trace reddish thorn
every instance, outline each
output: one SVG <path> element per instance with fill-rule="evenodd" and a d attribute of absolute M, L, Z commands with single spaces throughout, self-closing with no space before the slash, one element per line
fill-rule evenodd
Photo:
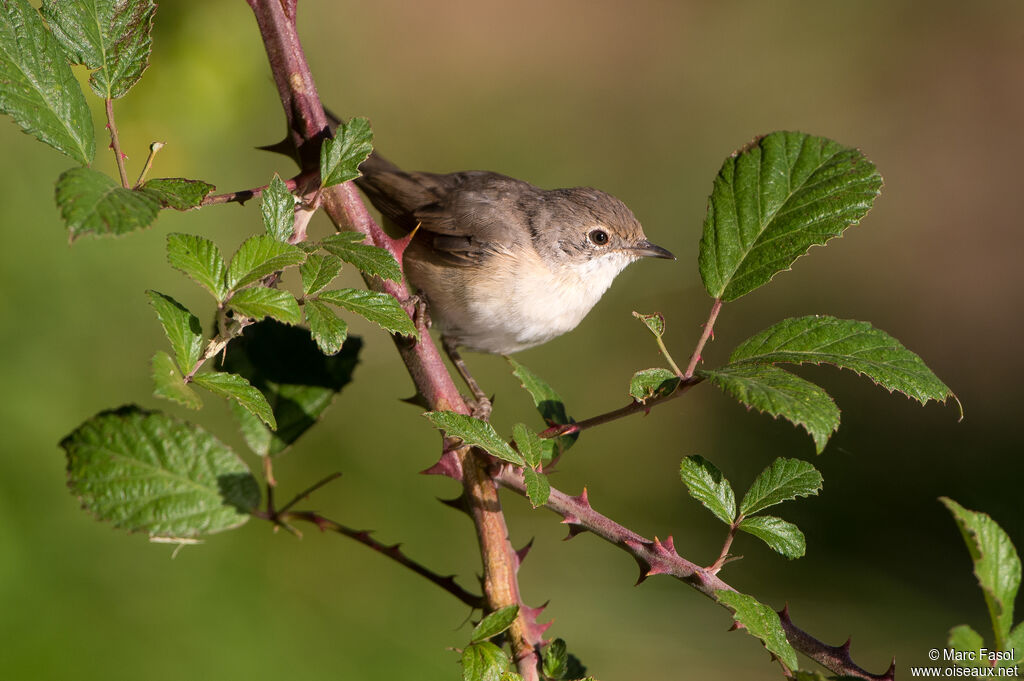
<path fill-rule="evenodd" d="M 570 527 L 568 534 L 564 539 L 564 541 L 574 538 L 574 537 L 587 531 L 587 529 L 579 525 L 574 525 Z"/>
<path fill-rule="evenodd" d="M 517 570 L 519 566 L 520 566 L 532 547 L 533 541 L 533 537 L 529 542 L 519 550 L 515 551 L 517 562 Z"/>
<path fill-rule="evenodd" d="M 421 474 L 430 475 L 443 475 L 456 480 L 462 480 L 463 474 L 461 463 L 456 455 L 454 450 L 446 450 L 436 463 L 421 472 Z"/>
<path fill-rule="evenodd" d="M 710 340 L 714 341 L 715 339 L 715 334 L 714 329 L 712 329 L 709 337 L 710 339 Z"/>
<path fill-rule="evenodd" d="M 791 623 L 791 618 L 789 612 L 788 605 L 788 601 L 782 610 L 777 612 L 779 616 L 781 621 L 785 623 Z"/>
<path fill-rule="evenodd" d="M 590 502 L 589 503 L 588 491 L 586 487 L 585 487 L 580 495 L 570 498 L 583 506 L 587 508 L 592 508 Z"/>
<path fill-rule="evenodd" d="M 840 650 L 842 650 L 848 657 L 851 646 L 852 640 L 852 635 L 840 646 Z"/>
<path fill-rule="evenodd" d="M 122 151 L 121 156 L 122 160 L 127 160 L 128 158 L 127 154 L 123 152 Z"/>
<path fill-rule="evenodd" d="M 727 631 L 731 632 L 739 629 L 739 623 L 734 621 Z"/>
<path fill-rule="evenodd" d="M 654 541 L 655 549 L 659 554 L 671 556 L 676 553 L 674 547 L 674 543 L 671 535 L 662 543 L 656 536 Z"/>
<path fill-rule="evenodd" d="M 895 678 L 894 676 L 896 668 L 896 661 L 895 656 L 892 659 L 891 663 L 884 676 L 884 678 L 891 680 Z"/>

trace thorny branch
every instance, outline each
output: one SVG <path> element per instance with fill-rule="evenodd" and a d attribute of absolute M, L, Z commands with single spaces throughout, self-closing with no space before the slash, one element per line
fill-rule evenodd
<path fill-rule="evenodd" d="M 282 522 L 296 518 L 359 540 L 434 581 L 474 608 L 484 600 L 489 611 L 511 604 L 521 605 L 520 615 L 509 631 L 518 669 L 527 681 L 538 681 L 537 654 L 544 628 L 532 620 L 537 610 L 523 607 L 516 577 L 520 559 L 508 541 L 508 534 L 497 493 L 498 484 L 525 495 L 522 471 L 506 465 L 492 471 L 490 458 L 480 450 L 463 447 L 455 449 L 454 463 L 440 471 L 460 481 L 478 534 L 484 566 L 484 599 L 453 590 L 460 587 L 402 556 L 396 548 L 379 544 L 365 532 L 352 530 L 309 511 L 284 511 L 266 519 Z M 288 122 L 289 134 L 286 143 L 303 171 L 299 178 L 316 171 L 320 144 L 331 131 L 295 29 L 296 0 L 246 0 L 255 14 Z M 546 507 L 563 517 L 573 535 L 587 530 L 632 554 L 642 568 L 641 580 L 656 574 L 671 574 L 716 601 L 716 590 L 735 590 L 709 571 L 677 555 L 670 537 L 664 542 L 647 539 L 593 510 L 585 493 L 573 498 L 553 488 Z M 425 328 L 421 328 L 421 341 L 413 343 L 394 335 L 394 340 L 419 393 L 431 409 L 470 413 Z M 403 244 L 388 237 L 374 221 L 353 185 L 345 182 L 323 192 L 324 209 L 338 228 L 365 233 L 370 243 L 388 250 L 401 262 Z M 872 681 L 892 681 L 895 663 L 882 675 L 871 674 L 855 664 L 849 656 L 849 643 L 829 647 L 795 626 L 785 608 L 779 616 L 792 646 L 836 673 Z M 642 411 L 679 396 L 701 380 L 694 375 L 704 346 L 710 338 L 722 301 L 716 300 L 701 338 L 678 385 L 672 394 L 643 404 L 637 403 L 570 425 L 549 428 L 544 437 L 576 432 Z M 368 288 L 387 293 L 406 305 L 412 299 L 405 285 L 366 276 Z M 204 204 L 243 202 L 263 189 L 209 197 Z M 297 179 L 288 188 L 300 189 Z"/>
<path fill-rule="evenodd" d="M 664 541 L 647 539 L 593 509 L 585 489 L 581 495 L 573 497 L 553 487 L 546 507 L 563 518 L 563 523 L 569 525 L 569 537 L 588 531 L 632 555 L 639 565 L 641 571 L 638 583 L 651 576 L 663 574 L 675 577 L 717 602 L 717 591 L 737 591 L 711 571 L 684 558 L 677 553 L 671 535 Z M 884 674 L 871 674 L 854 663 L 849 654 L 849 641 L 840 646 L 829 646 L 797 627 L 789 616 L 788 606 L 779 612 L 782 626 L 791 645 L 832 672 L 854 678 L 872 681 L 893 681 L 895 671 L 895 660 Z M 495 477 L 501 486 L 526 497 L 525 484 L 521 470 L 513 466 L 503 466 Z"/>
<path fill-rule="evenodd" d="M 464 447 L 457 454 L 463 474 L 463 488 L 476 529 L 483 559 L 485 595 L 488 609 L 493 610 L 512 604 L 521 605 L 520 615 L 508 632 L 518 669 L 526 681 L 538 681 L 538 649 L 541 643 L 539 627 L 528 620 L 520 598 L 516 573 L 518 560 L 508 540 L 508 531 L 497 494 L 497 486 L 487 473 L 488 459 L 483 452 Z M 328 123 L 296 31 L 296 0 L 248 0 L 257 20 L 288 122 L 289 140 L 301 169 L 310 171 L 318 167 L 319 149 L 323 139 L 330 134 Z M 419 393 L 431 408 L 468 414 L 469 410 L 454 384 L 434 343 L 424 331 L 419 342 L 412 343 L 397 336 L 393 338 Z M 338 228 L 357 231 L 367 235 L 370 243 L 388 250 L 401 261 L 400 245 L 386 235 L 371 217 L 351 182 L 329 188 L 323 193 L 325 211 Z M 366 277 L 368 288 L 386 292 L 405 304 L 413 298 L 404 284 Z"/>

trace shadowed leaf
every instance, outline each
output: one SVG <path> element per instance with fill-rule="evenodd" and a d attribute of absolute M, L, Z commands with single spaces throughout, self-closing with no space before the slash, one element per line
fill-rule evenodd
<path fill-rule="evenodd" d="M 744 363 L 737 363 L 713 370 L 699 370 L 697 375 L 708 380 L 745 405 L 776 417 L 780 416 L 805 429 L 814 440 L 817 453 L 821 453 L 831 435 L 839 426 L 839 410 L 826 392 L 816 385 L 774 366 Z"/>
<path fill-rule="evenodd" d="M 273 432 L 246 410 L 239 408 L 232 409 L 239 421 L 244 438 L 251 449 L 260 456 L 273 456 L 281 453 L 317 422 L 337 394 L 351 381 L 361 346 L 359 337 L 348 336 L 339 354 L 328 357 L 321 352 L 306 330 L 269 320 L 248 326 L 241 336 L 228 345 L 224 362 L 218 368 L 242 375 L 265 396 L 272 409 L 278 428 Z"/>
<path fill-rule="evenodd" d="M 82 167 L 68 170 L 59 177 L 56 187 L 56 202 L 69 231 L 69 238 L 73 240 L 84 234 L 91 233 L 100 236 L 121 235 L 147 227 L 156 219 L 160 209 L 160 202 L 148 193 L 123 188 L 107 175 L 89 168 Z"/>

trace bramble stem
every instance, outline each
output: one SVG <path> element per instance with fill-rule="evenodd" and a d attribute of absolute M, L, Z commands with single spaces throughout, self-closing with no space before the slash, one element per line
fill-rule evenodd
<path fill-rule="evenodd" d="M 297 503 L 307 498 L 313 493 L 341 476 L 342 472 L 335 472 L 315 483 L 305 490 L 298 494 L 290 501 L 283 506 L 278 513 L 285 513 Z"/>
<path fill-rule="evenodd" d="M 249 200 L 262 194 L 270 185 L 266 184 L 255 188 L 222 194 L 206 196 L 200 206 L 223 204 L 234 202 L 242 204 Z M 285 181 L 286 187 L 293 193 L 313 181 L 319 179 L 319 169 L 303 172 L 290 179 Z"/>
<path fill-rule="evenodd" d="M 620 408 L 570 424 L 552 426 L 540 433 L 541 438 L 550 438 L 573 434 L 626 417 L 639 412 L 646 412 L 654 407 L 665 403 L 680 396 L 699 383 L 704 379 L 691 377 L 685 380 L 681 380 L 675 390 L 669 394 L 649 399 L 645 402 L 634 401 Z"/>
<path fill-rule="evenodd" d="M 256 18 L 287 120 L 290 140 L 301 169 L 311 172 L 319 166 L 319 151 L 323 139 L 330 135 L 330 128 L 296 30 L 296 1 L 289 0 L 247 0 Z M 458 454 L 463 472 L 463 486 L 476 530 L 483 560 L 486 608 L 492 611 L 508 605 L 521 605 L 516 574 L 517 558 L 508 540 L 508 531 L 497 495 L 497 485 L 488 473 L 489 458 L 477 449 L 463 448 Z M 426 334 L 417 342 L 410 342 L 396 335 L 393 339 L 419 394 L 425 398 L 431 409 L 470 413 L 432 340 Z M 400 256 L 396 242 L 387 236 L 371 216 L 353 184 L 348 182 L 325 189 L 322 195 L 325 211 L 338 228 L 360 232 L 368 236 L 367 242 Z M 526 681 L 537 681 L 538 660 L 535 650 L 541 643 L 541 631 L 529 622 L 522 609 L 509 631 L 509 638 L 518 669 Z M 363 276 L 370 289 L 390 294 L 400 302 L 410 300 L 411 296 L 404 283 Z"/>
<path fill-rule="evenodd" d="M 453 576 L 442 576 L 405 555 L 400 549 L 400 545 L 386 545 L 373 539 L 369 531 L 353 529 L 324 517 L 312 511 L 283 511 L 279 512 L 253 512 L 254 516 L 288 528 L 287 521 L 295 520 L 313 523 L 322 531 L 330 531 L 351 538 L 367 546 L 434 583 L 470 607 L 476 609 L 484 607 L 483 598 L 467 591 L 456 583 Z"/>
<path fill-rule="evenodd" d="M 671 575 L 718 603 L 717 591 L 737 591 L 708 569 L 703 568 L 676 553 L 671 535 L 663 542 L 657 539 L 650 540 L 598 512 L 591 505 L 586 491 L 575 498 L 553 487 L 544 506 L 563 518 L 570 528 L 570 537 L 586 530 L 630 554 L 641 567 L 640 581 L 658 574 Z M 794 649 L 804 654 L 836 674 L 869 681 L 892 681 L 895 673 L 894 664 L 883 674 L 872 674 L 854 663 L 849 654 L 849 645 L 829 646 L 794 625 L 786 607 L 778 614 L 787 638 Z M 514 466 L 503 466 L 495 478 L 500 485 L 525 497 L 526 491 L 522 470 Z"/>
<path fill-rule="evenodd" d="M 700 360 L 704 348 L 708 340 L 712 337 L 714 325 L 722 306 L 722 301 L 719 299 L 715 299 L 710 312 L 702 334 L 699 340 L 685 372 L 681 375 L 684 380 L 692 377 Z"/>
<path fill-rule="evenodd" d="M 713 333 L 714 324 L 722 307 L 722 301 L 716 299 L 712 307 L 700 338 L 685 372 L 681 372 L 669 353 L 661 338 L 656 336 L 659 347 L 680 380 L 675 389 L 669 394 L 649 399 L 644 402 L 635 401 L 620 408 L 571 424 L 552 426 L 539 434 L 543 438 L 551 438 L 575 433 L 641 412 L 647 412 L 652 408 L 679 397 L 704 379 L 694 376 L 696 366 L 699 361 L 704 347 Z"/>
<path fill-rule="evenodd" d="M 107 122 L 107 127 L 110 133 L 111 141 L 111 147 L 114 153 L 122 187 L 126 189 L 130 187 L 124 162 L 124 157 L 121 150 L 118 133 L 113 111 L 113 101 L 110 97 L 105 100 L 105 106 Z"/>
<path fill-rule="evenodd" d="M 734 540 L 740 524 L 744 518 L 742 514 L 735 519 L 731 525 L 719 555 L 715 562 L 706 569 L 713 574 L 717 574 L 728 560 L 728 553 Z"/>

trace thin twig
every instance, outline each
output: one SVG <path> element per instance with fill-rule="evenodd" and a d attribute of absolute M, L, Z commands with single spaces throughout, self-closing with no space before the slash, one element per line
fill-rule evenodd
<path fill-rule="evenodd" d="M 369 531 L 356 530 L 331 520 L 313 511 L 282 511 L 280 512 L 253 512 L 254 516 L 274 523 L 288 529 L 288 521 L 295 520 L 312 523 L 322 531 L 330 531 L 351 538 L 367 546 L 434 583 L 470 607 L 476 609 L 484 608 L 484 600 L 481 596 L 468 592 L 456 583 L 453 576 L 442 576 L 405 555 L 400 549 L 400 545 L 386 545 L 373 539 Z"/>
<path fill-rule="evenodd" d="M 728 561 L 730 549 L 743 518 L 742 514 L 731 523 L 730 528 L 718 557 L 715 562 L 706 569 L 713 574 L 717 574 Z"/>
<path fill-rule="evenodd" d="M 152 166 L 155 156 L 165 145 L 163 142 L 156 141 L 150 144 L 150 150 L 143 168 L 135 185 L 134 188 L 139 188 L 144 182 L 146 177 Z"/>
<path fill-rule="evenodd" d="M 704 326 L 704 330 L 692 355 L 686 370 L 682 376 L 683 380 L 691 378 L 694 375 L 697 365 L 701 359 L 703 350 L 707 342 L 713 335 L 713 328 L 722 306 L 722 301 L 716 298 L 713 304 L 707 321 Z"/>
<path fill-rule="evenodd" d="M 672 370 L 678 377 L 683 378 L 684 374 L 680 369 L 669 352 L 661 335 L 656 335 L 655 338 L 661 352 L 669 364 Z"/>
<path fill-rule="evenodd" d="M 644 402 L 634 401 L 620 408 L 579 421 L 569 424 L 558 425 L 552 426 L 540 433 L 541 438 L 551 438 L 574 434 L 607 423 L 641 412 L 646 412 L 655 407 L 677 398 L 704 379 L 697 377 L 693 377 L 689 379 L 680 381 L 674 391 L 668 394 L 648 399 Z"/>
<path fill-rule="evenodd" d="M 712 572 L 680 556 L 676 551 L 671 536 L 663 542 L 658 539 L 650 540 L 594 510 L 585 491 L 580 496 L 572 497 L 552 486 L 548 501 L 543 505 L 561 517 L 570 528 L 570 537 L 587 530 L 632 555 L 641 568 L 640 581 L 658 574 L 670 575 L 687 584 L 718 603 L 718 591 L 737 591 Z M 829 646 L 794 625 L 787 608 L 779 613 L 782 626 L 791 645 L 796 649 L 835 673 L 869 681 L 893 681 L 895 669 L 893 664 L 884 674 L 872 674 L 854 663 L 849 654 L 849 645 Z M 500 485 L 525 497 L 526 491 L 522 470 L 514 466 L 503 466 L 495 478 Z"/>
<path fill-rule="evenodd" d="M 113 100 L 107 97 L 105 104 L 107 123 L 107 127 L 110 133 L 111 141 L 110 146 L 114 153 L 122 187 L 126 189 L 130 187 L 124 162 L 124 157 L 121 150 L 118 133 L 113 110 Z"/>
<path fill-rule="evenodd" d="M 577 433 L 640 412 L 646 413 L 652 408 L 679 397 L 704 379 L 694 376 L 696 366 L 699 361 L 704 347 L 713 333 L 713 328 L 723 303 L 716 298 L 713 304 L 701 335 L 685 372 L 681 372 L 668 352 L 660 337 L 656 336 L 659 347 L 680 380 L 672 392 L 648 399 L 644 402 L 634 401 L 620 408 L 570 424 L 552 426 L 539 435 L 543 438 L 550 438 Z"/>
<path fill-rule="evenodd" d="M 341 476 L 342 472 L 335 472 L 315 483 L 305 490 L 296 495 L 293 499 L 280 508 L 279 513 L 285 513 L 297 503 L 307 498 L 313 493 Z"/>
<path fill-rule="evenodd" d="M 266 184 L 255 188 L 208 196 L 203 199 L 200 205 L 205 206 L 236 202 L 243 204 L 247 201 L 262 194 L 270 185 Z M 293 193 L 313 181 L 319 179 L 319 169 L 304 172 L 284 182 L 286 186 Z"/>

